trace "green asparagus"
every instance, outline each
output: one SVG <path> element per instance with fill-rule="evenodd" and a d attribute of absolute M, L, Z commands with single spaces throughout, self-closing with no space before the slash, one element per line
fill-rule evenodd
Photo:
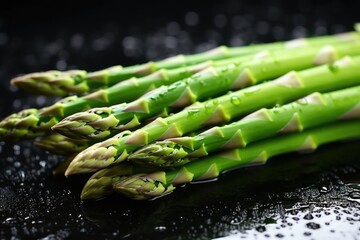
<path fill-rule="evenodd" d="M 145 77 L 140 80 L 135 78 L 125 81 L 107 89 L 103 89 L 82 97 L 72 96 L 61 100 L 51 106 L 40 109 L 27 109 L 11 115 L 0 122 L 0 138 L 9 141 L 16 141 L 24 139 L 30 139 L 36 137 L 41 136 L 64 117 L 80 111 L 95 107 L 107 106 L 123 102 L 128 102 L 133 100 L 151 90 L 162 85 L 170 84 L 194 73 L 200 72 L 212 63 L 210 62 L 191 67 L 172 70 L 161 70 Z M 258 57 L 258 53 L 254 55 L 222 60 L 213 65 L 215 66 L 225 64 L 229 64 L 229 62 L 239 62 Z"/>
<path fill-rule="evenodd" d="M 360 121 L 347 121 L 340 123 L 337 122 L 332 124 L 310 129 L 301 133 L 279 136 L 261 141 L 251 144 L 245 148 L 229 150 L 221 153 L 204 158 L 200 161 L 195 161 L 173 170 L 148 173 L 142 173 L 127 177 L 119 177 L 119 180 L 113 184 L 114 190 L 130 198 L 137 200 L 142 200 L 161 196 L 169 193 L 174 190 L 176 185 L 187 183 L 200 180 L 204 180 L 218 177 L 221 172 L 247 166 L 265 164 L 269 158 L 278 155 L 295 151 L 311 151 L 324 144 L 341 140 L 359 138 L 360 136 Z"/>
<path fill-rule="evenodd" d="M 143 86 L 142 81 L 136 82 L 130 80 L 119 84 L 108 89 L 103 89 L 84 97 L 80 97 L 72 96 L 64 99 L 48 107 L 39 110 L 35 109 L 28 109 L 11 115 L 0 122 L 0 139 L 11 141 L 16 141 L 24 139 L 30 139 L 42 135 L 63 118 L 80 111 L 95 107 L 107 106 L 128 101 L 138 97 L 144 91 L 149 89 L 149 82 L 155 82 L 154 77 L 158 79 L 164 79 L 164 75 L 160 74 L 157 77 L 153 75 L 147 78 L 150 80 Z M 319 52 L 316 47 L 302 50 L 299 54 L 299 66 L 310 67 L 313 63 L 318 64 L 331 61 L 342 55 L 347 54 L 354 55 L 359 54 L 360 49 L 359 42 L 354 44 L 340 44 L 335 51 L 334 47 L 325 47 Z M 245 69 L 243 75 L 238 78 L 233 85 L 234 89 L 240 87 L 248 82 L 255 81 L 251 75 L 253 73 Z M 186 81 L 198 82 L 197 88 L 210 89 L 208 96 L 213 91 L 208 87 L 204 88 L 200 80 L 196 80 L 204 74 L 208 78 L 213 78 L 211 67 L 208 71 L 204 70 Z M 113 125 L 116 119 L 110 117 L 101 120 L 94 124 L 100 123 L 100 125 L 111 124 Z M 254 76 L 266 76 L 269 72 L 258 66 L 258 73 Z M 170 94 L 166 94 L 170 97 L 183 89 L 175 84 L 174 89 L 167 90 L 177 90 Z M 76 128 L 79 132 L 93 130 L 87 126 L 82 128 L 78 124 Z M 274 76 L 281 69 L 275 61 L 273 61 L 271 67 L 279 70 L 274 72 Z M 137 118 L 132 115 L 129 125 L 132 126 L 137 124 Z M 229 68 L 224 67 L 226 71 L 236 75 L 238 69 L 233 67 L 231 71 Z M 284 55 L 291 55 L 296 54 L 297 50 L 286 50 L 290 53 L 286 54 L 284 49 Z M 178 104 L 181 104 L 181 99 L 186 100 L 188 91 L 184 91 L 184 97 L 179 99 Z M 290 66 L 297 66 L 293 60 L 287 69 L 291 69 Z M 219 82 L 227 82 L 227 76 Z M 170 84 L 172 81 L 168 81 L 164 84 Z M 123 103 L 120 108 L 127 105 Z M 132 105 L 128 105 L 130 111 Z M 100 131 L 99 137 L 103 136 Z M 261 59 L 256 61 L 263 62 Z M 163 96 L 162 99 L 167 100 Z M 98 117 L 91 115 L 90 117 Z M 156 90 L 160 92 L 163 90 Z M 309 57 L 306 53 L 310 54 Z M 136 101 L 133 105 L 136 105 Z"/>
<path fill-rule="evenodd" d="M 56 71 L 51 71 L 28 74 L 14 79 L 11 82 L 23 89 L 35 93 L 49 95 L 63 96 L 77 94 L 77 95 L 103 88 L 109 87 L 117 83 L 132 77 L 141 77 L 155 72 L 161 69 L 172 69 L 184 66 L 192 65 L 210 60 L 217 60 L 240 56 L 253 53 L 264 50 L 299 47 L 311 45 L 320 45 L 344 42 L 348 43 L 360 40 L 359 34 L 355 32 L 351 32 L 335 35 L 316 37 L 305 39 L 299 39 L 286 42 L 281 42 L 253 45 L 242 47 L 238 47 L 230 48 L 223 46 L 217 48 L 206 52 L 187 56 L 180 55 L 157 62 L 149 62 L 145 64 L 125 67 L 119 66 L 115 66 L 102 70 L 88 73 L 82 70 L 73 70 L 64 72 Z"/>
<path fill-rule="evenodd" d="M 70 139 L 62 135 L 58 134 L 55 133 L 35 141 L 34 143 L 37 147 L 55 154 L 62 155 L 68 155 L 80 152 L 93 144 L 94 144 L 94 142 L 83 139 L 79 140 L 80 139 Z"/>
<path fill-rule="evenodd" d="M 220 150 L 244 147 L 248 144 L 278 134 L 297 132 L 310 128 L 341 119 L 345 116 L 347 118 L 351 117 L 355 118 L 360 116 L 356 116 L 355 112 L 360 110 L 360 86 L 359 86 L 323 94 L 314 93 L 293 103 L 270 109 L 264 108 L 253 113 L 238 121 L 228 125 L 214 127 L 193 137 L 184 137 L 169 139 L 153 144 L 148 145 L 132 154 L 127 159 L 139 163 L 164 167 L 179 166 L 208 155 L 213 152 Z"/>
<path fill-rule="evenodd" d="M 103 169 L 99 171 L 92 175 L 85 185 L 82 191 L 81 195 L 81 199 L 85 200 L 86 199 L 96 199 L 104 197 L 114 192 L 112 186 L 113 183 L 133 174 L 146 172 L 148 173 L 153 172 L 159 169 L 149 167 L 145 167 L 134 165 L 127 163 L 123 163 L 120 165 L 115 167 Z"/>
<path fill-rule="evenodd" d="M 227 95 L 201 103 L 196 103 L 189 107 L 181 111 L 166 118 L 158 118 L 149 124 L 133 132 L 127 131 L 121 133 L 102 142 L 95 144 L 78 154 L 74 159 L 67 170 L 65 175 L 88 172 L 93 172 L 99 169 L 124 161 L 131 153 L 145 145 L 153 142 L 157 140 L 163 140 L 168 138 L 179 137 L 189 132 L 208 126 L 218 125 L 252 112 L 261 108 L 281 104 L 292 101 L 316 91 L 321 92 L 332 91 L 360 84 L 360 57 L 346 57 L 337 61 L 333 64 L 325 65 L 298 72 L 292 71 L 285 75 L 275 80 L 237 91 Z"/>
<path fill-rule="evenodd" d="M 128 130 L 141 124 L 143 120 L 157 115 L 175 111 L 173 109 L 181 108 L 197 101 L 201 101 L 224 94 L 230 90 L 237 90 L 267 80 L 280 76 L 292 70 L 300 70 L 308 68 L 312 66 L 334 61 L 335 59 L 348 53 L 355 54 L 360 54 L 360 44 L 353 45 L 328 46 L 321 48 L 315 47 L 298 50 L 290 50 L 272 53 L 270 58 L 256 60 L 245 63 L 238 66 L 234 64 L 215 68 L 209 68 L 201 74 L 157 89 L 145 95 L 130 103 L 103 108 L 95 108 L 85 112 L 79 112 L 64 119 L 59 123 L 55 125 L 52 129 L 61 134 L 76 139 L 83 138 L 100 140 L 106 138 L 114 133 L 124 130 Z"/>

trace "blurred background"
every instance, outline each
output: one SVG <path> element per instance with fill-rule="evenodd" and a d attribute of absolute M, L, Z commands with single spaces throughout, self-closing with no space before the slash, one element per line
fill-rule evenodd
<path fill-rule="evenodd" d="M 230 235 L 259 239 L 280 238 L 302 239 L 322 236 L 335 239 L 339 237 L 353 239 L 359 238 L 359 221 L 360 212 L 356 196 L 360 197 L 360 175 L 356 166 L 359 154 L 349 157 L 347 153 L 353 151 L 358 145 L 343 145 L 331 151 L 331 146 L 311 156 L 289 156 L 297 161 L 292 165 L 276 165 L 263 168 L 262 172 L 247 170 L 227 175 L 218 181 L 205 186 L 192 185 L 167 198 L 141 204 L 128 201 L 119 197 L 88 204 L 80 203 L 79 196 L 83 182 L 79 179 L 54 179 L 51 175 L 51 169 L 62 159 L 41 152 L 33 148 L 29 142 L 14 145 L 0 143 L 0 237 L 6 239 L 65 239 L 76 237 L 146 239 L 206 239 Z M 220 45 L 237 46 L 253 43 L 289 40 L 295 38 L 352 31 L 354 22 L 360 21 L 358 2 L 337 0 L 301 1 L 259 0 L 177 1 L 97 1 L 80 1 L 14 2 L 3 3 L 0 12 L 0 117 L 4 117 L 12 112 L 25 108 L 49 105 L 52 99 L 31 95 L 20 91 L 8 83 L 11 78 L 27 73 L 55 69 L 61 70 L 74 69 L 97 70 L 118 64 L 129 65 L 160 59 L 178 54 L 187 54 L 205 51 Z M 323 163 L 319 159 L 326 159 L 333 155 L 331 163 Z M 283 178 L 273 179 L 272 170 Z M 260 184 L 248 184 L 255 181 Z"/>

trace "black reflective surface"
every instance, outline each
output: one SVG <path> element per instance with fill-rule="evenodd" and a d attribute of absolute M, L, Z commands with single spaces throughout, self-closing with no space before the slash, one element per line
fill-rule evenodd
<path fill-rule="evenodd" d="M 63 158 L 39 151 L 29 141 L 14 145 L 0 143 L 0 238 L 5 239 L 72 239 L 76 238 L 101 239 L 205 239 L 225 237 L 232 239 L 244 238 L 253 239 L 360 239 L 360 164 L 359 141 L 333 144 L 321 148 L 314 153 L 305 155 L 291 154 L 271 160 L 266 166 L 242 169 L 222 175 L 217 181 L 180 187 L 172 194 L 154 201 L 134 202 L 118 196 L 94 202 L 81 202 L 78 197 L 87 177 L 64 178 L 52 176 L 51 171 Z M 359 21 L 356 1 L 318 1 L 314 4 L 309 1 L 200 1 L 196 3 L 171 1 L 159 3 L 134 1 L 126 4 L 113 2 L 97 2 L 80 6 L 67 1 L 57 6 L 48 4 L 44 5 L 19 4 L 0 9 L 0 93 L 1 101 L 0 116 L 4 117 L 12 112 L 29 107 L 38 107 L 50 104 L 51 99 L 31 96 L 9 85 L 9 79 L 19 74 L 50 69 L 71 69 L 76 68 L 94 70 L 117 64 L 127 65 L 165 57 L 179 53 L 189 53 L 203 51 L 221 44 L 234 45 L 290 39 L 296 37 L 350 31 L 354 22 Z"/>

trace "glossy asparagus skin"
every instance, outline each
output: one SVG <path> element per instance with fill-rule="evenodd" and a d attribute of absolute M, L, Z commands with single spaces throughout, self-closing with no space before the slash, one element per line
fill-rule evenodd
<path fill-rule="evenodd" d="M 91 176 L 89 180 L 86 183 L 82 191 L 81 196 L 81 200 L 96 199 L 101 198 L 114 193 L 113 189 L 112 184 L 128 176 L 138 173 L 146 172 L 150 173 L 158 170 L 157 168 L 143 167 L 127 163 L 122 163 L 121 165 L 100 170 Z"/>
<path fill-rule="evenodd" d="M 82 70 L 72 70 L 63 72 L 59 71 L 50 71 L 28 74 L 15 78 L 10 82 L 27 91 L 38 94 L 61 96 L 71 95 L 75 94 L 79 95 L 103 88 L 106 88 L 133 77 L 142 77 L 150 74 L 162 69 L 172 69 L 196 64 L 211 60 L 218 60 L 250 54 L 263 50 L 282 49 L 297 47 L 329 44 L 343 42 L 348 43 L 360 40 L 360 35 L 356 32 L 349 32 L 347 33 L 294 40 L 285 42 L 279 42 L 236 47 L 231 48 L 224 46 L 202 53 L 190 55 L 180 55 L 156 62 L 150 62 L 143 64 L 125 67 L 118 65 L 102 70 L 93 72 L 89 72 Z"/>
<path fill-rule="evenodd" d="M 221 172 L 247 166 L 265 164 L 268 159 L 278 155 L 295 151 L 313 151 L 319 146 L 325 144 L 342 140 L 351 139 L 360 137 L 360 121 L 345 121 L 343 122 L 337 122 L 332 124 L 310 129 L 301 133 L 297 133 L 279 136 L 251 144 L 245 148 L 234 149 L 222 152 L 216 155 L 212 155 L 201 160 L 192 162 L 172 170 L 138 174 L 128 177 L 122 178 L 117 182 L 113 183 L 114 190 L 130 198 L 137 200 L 142 200 L 161 196 L 170 193 L 175 189 L 175 185 L 201 180 L 205 180 L 218 177 Z"/>
<path fill-rule="evenodd" d="M 339 119 L 360 118 L 355 112 L 360 110 L 360 86 L 359 86 L 323 94 L 314 93 L 293 103 L 270 109 L 264 108 L 253 113 L 238 121 L 228 125 L 214 127 L 198 135 L 191 137 L 184 137 L 169 139 L 153 144 L 148 145 L 129 156 L 128 160 L 138 163 L 164 167 L 179 166 L 206 156 L 216 151 L 228 149 L 244 147 L 253 142 L 280 134 L 286 134 L 296 132 L 300 132 L 306 129 L 318 126 L 335 121 Z"/>
<path fill-rule="evenodd" d="M 95 142 L 87 140 L 81 139 L 82 140 L 74 139 L 70 139 L 62 135 L 54 133 L 35 141 L 34 143 L 35 145 L 43 150 L 59 155 L 68 155 L 76 153 L 78 153 L 83 150 L 95 143 Z"/>
<path fill-rule="evenodd" d="M 50 130 L 52 126 L 59 122 L 62 118 L 81 111 L 87 110 L 94 107 L 108 106 L 124 102 L 129 102 L 139 97 L 148 91 L 160 86 L 170 84 L 194 73 L 199 72 L 208 66 L 210 63 L 204 63 L 192 67 L 173 70 L 161 70 L 145 77 L 141 79 L 131 78 L 107 89 L 102 89 L 91 94 L 82 97 L 72 96 L 65 98 L 48 107 L 40 109 L 26 109 L 17 113 L 12 114 L 0 122 L 0 140 L 11 141 L 17 141 L 25 139 L 31 139 L 35 137 L 41 136 L 46 132 Z M 234 59 L 227 59 L 220 61 L 215 64 L 228 64 L 235 61 L 236 63 L 258 57 L 258 54 L 249 56 L 245 56 Z"/>
<path fill-rule="evenodd" d="M 292 70 L 300 70 L 333 61 L 347 53 L 356 54 L 360 54 L 360 44 L 346 45 L 307 48 L 300 51 L 297 49 L 270 53 L 264 58 L 255 60 L 238 65 L 234 64 L 215 68 L 210 68 L 193 77 L 179 81 L 167 86 L 163 86 L 145 95 L 130 103 L 103 108 L 95 108 L 88 111 L 80 112 L 65 118 L 51 129 L 61 134 L 75 139 L 79 139 L 83 138 L 100 140 L 108 137 L 114 133 L 125 130 L 129 130 L 141 124 L 146 119 L 165 113 L 174 112 L 178 109 L 189 105 L 197 101 L 202 101 L 212 97 L 216 97 L 224 94 L 230 90 L 236 90 L 268 80 L 278 77 Z"/>
<path fill-rule="evenodd" d="M 74 159 L 67 170 L 66 175 L 89 172 L 92 172 L 126 160 L 129 155 L 140 148 L 157 140 L 178 137 L 201 128 L 220 125 L 265 107 L 269 107 L 293 101 L 316 91 L 321 92 L 325 92 L 332 91 L 360 84 L 360 57 L 351 58 L 346 57 L 332 64 L 325 65 L 297 72 L 293 71 L 275 80 L 237 91 L 230 94 L 200 103 L 196 103 L 177 113 L 165 118 L 158 118 L 149 124 L 133 132 L 126 131 L 112 137 L 102 142 L 95 144 L 78 154 Z"/>

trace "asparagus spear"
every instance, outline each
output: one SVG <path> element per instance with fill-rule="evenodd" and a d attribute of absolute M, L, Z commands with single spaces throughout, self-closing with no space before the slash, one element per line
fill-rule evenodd
<path fill-rule="evenodd" d="M 286 181 L 296 180 L 300 177 L 303 177 L 304 173 L 313 175 L 330 168 L 349 163 L 356 163 L 355 159 L 360 157 L 360 153 L 356 152 L 352 152 L 352 154 L 345 154 L 351 151 L 358 147 L 359 141 L 353 141 L 341 141 L 331 143 L 327 146 L 321 147 L 314 152 L 303 154 L 292 153 L 275 159 L 270 159 L 277 162 L 264 167 L 249 169 L 252 171 L 235 171 L 231 174 L 236 178 L 229 178 L 229 176 L 221 180 L 221 184 L 216 183 L 207 188 L 197 188 L 196 195 L 176 196 L 176 204 L 178 204 L 180 199 L 181 205 L 183 205 L 183 200 L 191 205 L 195 204 L 200 201 L 216 202 L 227 197 L 234 196 L 234 193 L 246 195 L 246 191 L 252 188 L 254 183 L 258 184 L 267 183 L 274 181 L 279 183 L 286 178 Z M 115 168 L 121 169 L 121 165 L 117 165 L 95 172 L 94 176 L 101 172 L 113 171 L 113 174 L 107 174 L 108 181 L 103 181 L 104 184 L 100 184 L 93 186 L 86 184 L 84 188 L 89 194 L 80 198 L 83 200 L 93 200 L 105 197 L 116 192 L 112 186 L 116 182 L 111 179 L 124 179 L 131 175 L 123 174 L 116 174 Z M 139 174 L 137 165 L 134 166 L 132 175 Z M 101 192 L 105 188 L 109 190 L 103 194 Z M 250 144 L 250 147 L 258 142 Z M 168 171 L 171 169 L 164 169 L 163 170 Z M 224 173 L 231 172 L 225 170 Z M 211 198 L 206 198 L 206 196 L 211 196 Z M 192 164 L 188 163 L 185 167 Z M 161 171 L 160 168 L 155 171 Z M 272 139 L 278 138 L 274 136 Z M 210 158 L 206 156 L 204 159 Z M 234 170 L 239 169 L 235 167 Z M 96 180 L 91 177 L 90 179 Z M 215 157 L 215 155 L 210 156 Z"/>
<path fill-rule="evenodd" d="M 107 106 L 123 102 L 131 101 L 142 95 L 148 91 L 162 85 L 170 84 L 194 73 L 199 72 L 213 63 L 210 62 L 191 67 L 172 70 L 161 70 L 145 77 L 140 80 L 135 78 L 125 81 L 107 89 L 103 89 L 83 97 L 72 96 L 61 100 L 51 106 L 40 109 L 27 109 L 9 116 L 0 123 L 0 139 L 4 139 L 10 141 L 16 141 L 24 139 L 30 139 L 42 135 L 58 122 L 64 117 L 83 110 L 95 107 Z M 215 66 L 225 64 L 235 61 L 236 63 L 258 57 L 258 53 L 254 55 L 222 60 L 213 65 Z"/>
<path fill-rule="evenodd" d="M 233 119 L 252 112 L 263 107 L 267 107 L 292 101 L 316 91 L 321 92 L 331 91 L 351 86 L 358 85 L 360 80 L 360 71 L 358 71 L 360 64 L 360 57 L 352 58 L 346 57 L 332 64 L 326 65 L 298 72 L 293 71 L 275 80 L 244 89 L 224 96 L 201 103 L 196 103 L 182 111 L 165 118 L 158 118 L 149 124 L 139 129 L 134 132 L 126 131 L 89 147 L 77 155 L 67 169 L 66 175 L 95 171 L 123 161 L 132 153 L 143 146 L 158 140 L 163 140 L 168 138 L 179 137 L 187 133 L 201 128 L 207 126 L 213 126 L 228 122 Z"/>
<path fill-rule="evenodd" d="M 243 147 L 250 143 L 279 134 L 298 132 L 317 126 L 334 121 L 344 116 L 351 117 L 359 117 L 354 112 L 360 110 L 360 86 L 359 86 L 323 94 L 314 93 L 293 103 L 270 109 L 262 109 L 257 111 L 234 123 L 220 127 L 214 127 L 198 135 L 191 137 L 186 137 L 174 138 L 148 145 L 129 156 L 128 160 L 138 163 L 165 167 L 182 165 L 199 158 L 204 157 L 215 151 Z"/>
<path fill-rule="evenodd" d="M 249 54 L 264 50 L 298 47 L 310 45 L 319 45 L 343 42 L 351 42 L 360 40 L 359 34 L 355 32 L 351 32 L 341 34 L 309 38 L 307 39 L 299 39 L 286 42 L 280 42 L 254 45 L 230 48 L 223 46 L 217 48 L 206 52 L 187 56 L 180 55 L 156 62 L 149 62 L 145 64 L 125 67 L 119 66 L 115 66 L 102 70 L 88 73 L 82 70 L 73 70 L 64 72 L 56 71 L 51 71 L 28 74 L 14 79 L 11 82 L 23 89 L 35 93 L 49 95 L 63 96 L 75 94 L 81 94 L 101 88 L 105 88 L 132 77 L 141 77 L 155 72 L 160 69 L 172 69 L 184 66 L 192 65 L 210 60 L 217 60 Z"/>
<path fill-rule="evenodd" d="M 144 120 L 162 113 L 174 112 L 174 109 L 186 106 L 196 101 L 202 101 L 211 97 L 215 97 L 224 94 L 230 90 L 234 90 L 238 89 L 280 76 L 292 70 L 299 70 L 308 68 L 315 65 L 330 62 L 347 53 L 356 54 L 360 54 L 360 44 L 353 45 L 342 45 L 334 47 L 327 46 L 322 48 L 315 47 L 298 50 L 291 50 L 271 53 L 271 57 L 264 59 L 259 59 L 242 64 L 238 66 L 234 64 L 226 66 L 214 68 L 209 68 L 201 74 L 157 89 L 128 104 L 124 104 L 103 108 L 95 108 L 85 112 L 79 112 L 64 119 L 52 128 L 56 132 L 75 139 L 83 138 L 100 140 L 109 136 L 114 132 L 131 129 L 139 125 Z"/>
<path fill-rule="evenodd" d="M 113 193 L 112 184 L 128 176 L 138 173 L 146 172 L 148 173 L 153 172 L 158 170 L 158 168 L 145 167 L 134 165 L 127 163 L 123 163 L 120 165 L 115 167 L 103 169 L 95 173 L 90 178 L 86 183 L 82 191 L 81 195 L 81 199 L 85 200 L 86 199 L 96 199 L 104 197 Z"/>
<path fill-rule="evenodd" d="M 359 138 L 360 136 L 360 121 L 348 121 L 340 123 L 338 122 L 332 124 L 310 129 L 304 132 L 275 137 L 251 144 L 245 148 L 229 150 L 215 155 L 204 158 L 200 161 L 195 161 L 170 171 L 160 171 L 152 173 L 146 173 L 138 174 L 125 178 L 120 178 L 118 182 L 113 183 L 114 190 L 126 196 L 136 200 L 142 200 L 150 198 L 158 197 L 171 192 L 175 189 L 174 185 L 182 184 L 199 180 L 209 179 L 218 177 L 221 172 L 252 165 L 265 164 L 269 158 L 278 155 L 295 151 L 311 151 L 324 144 L 341 140 Z"/>
<path fill-rule="evenodd" d="M 34 142 L 37 147 L 55 154 L 62 155 L 68 155 L 76 153 L 78 153 L 83 150 L 95 143 L 95 142 L 83 139 L 79 140 L 80 139 L 70 139 L 62 135 L 58 134 L 55 133 L 38 140 Z"/>

